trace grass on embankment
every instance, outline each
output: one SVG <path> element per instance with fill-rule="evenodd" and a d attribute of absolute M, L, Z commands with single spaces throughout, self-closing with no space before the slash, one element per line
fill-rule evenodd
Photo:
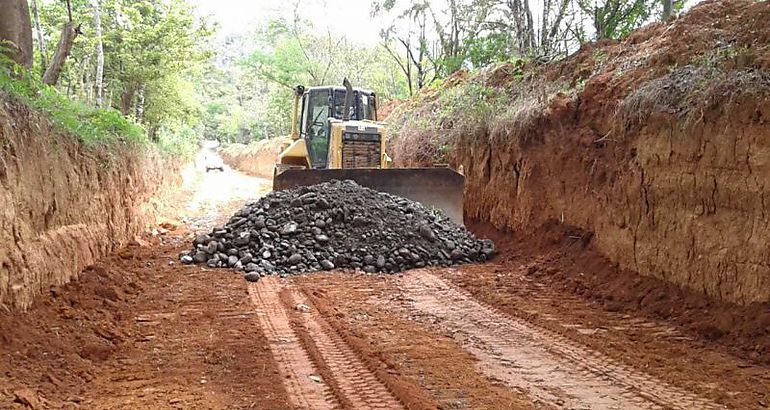
<path fill-rule="evenodd" d="M 0 95 L 5 94 L 9 97 L 19 101 L 36 111 L 43 113 L 51 122 L 55 130 L 75 136 L 87 147 L 91 148 L 99 146 L 109 148 L 118 146 L 139 147 L 155 146 L 163 153 L 170 156 L 189 156 L 197 150 L 197 137 L 191 129 L 187 128 L 176 131 L 161 129 L 155 141 L 151 141 L 143 127 L 132 119 L 124 117 L 120 112 L 112 108 L 96 108 L 80 102 L 72 100 L 59 92 L 56 88 L 45 84 L 32 71 L 17 65 L 0 51 Z"/>

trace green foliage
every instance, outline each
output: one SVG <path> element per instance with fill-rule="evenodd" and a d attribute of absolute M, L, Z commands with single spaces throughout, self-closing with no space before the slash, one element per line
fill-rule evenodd
<path fill-rule="evenodd" d="M 201 72 L 201 63 L 208 58 L 207 41 L 212 32 L 207 23 L 194 17 L 192 6 L 185 0 L 99 0 L 104 54 L 103 81 L 104 109 L 96 109 L 96 44 L 100 39 L 95 36 L 94 9 L 91 0 L 71 0 L 72 17 L 82 33 L 76 37 L 75 43 L 56 88 L 43 85 L 39 79 L 46 67 L 42 64 L 51 59 L 63 25 L 69 20 L 66 4 L 61 1 L 39 1 L 40 21 L 48 52 L 44 56 L 36 37 L 35 65 L 32 72 L 5 64 L 0 79 L 0 89 L 47 115 L 58 130 L 76 135 L 88 145 L 121 143 L 144 144 L 151 138 L 166 153 L 186 154 L 195 148 L 199 133 L 192 131 L 199 127 L 202 106 L 194 83 Z"/>
<path fill-rule="evenodd" d="M 443 90 L 440 94 L 438 101 L 438 118 L 440 122 L 462 118 L 464 123 L 470 119 L 472 122 L 463 124 L 473 126 L 476 122 L 484 120 L 498 111 L 508 103 L 508 97 L 506 93 L 496 89 L 479 83 L 474 81 L 471 81 Z"/>
<path fill-rule="evenodd" d="M 145 101 L 143 120 L 148 126 L 159 125 L 170 127 L 192 126 L 199 123 L 199 119 L 203 111 L 203 107 L 197 94 L 193 82 L 181 76 L 173 75 L 162 77 L 152 82 L 145 92 L 146 103 Z"/>
<path fill-rule="evenodd" d="M 200 130 L 186 125 L 182 125 L 177 127 L 163 127 L 157 133 L 155 142 L 158 148 L 165 154 L 173 156 L 190 157 L 197 152 Z"/>
<path fill-rule="evenodd" d="M 246 68 L 263 80 L 289 88 L 301 84 L 312 86 L 324 84 L 334 57 L 330 54 L 326 48 L 333 48 L 331 36 L 326 39 L 303 32 L 296 32 L 289 28 L 286 22 L 279 20 L 273 20 L 263 29 L 257 33 L 256 40 L 261 46 L 242 62 Z M 308 48 L 304 47 L 307 42 Z"/>
<path fill-rule="evenodd" d="M 408 87 L 396 64 L 382 47 L 359 47 L 344 37 L 317 34 L 307 22 L 291 24 L 283 20 L 273 20 L 258 28 L 252 36 L 234 37 L 227 40 L 220 52 L 221 56 L 235 56 L 229 63 L 208 65 L 206 78 L 201 79 L 203 99 L 203 136 L 225 142 L 238 142 L 242 143 L 289 134 L 293 100 L 293 88 L 297 85 L 311 86 L 320 85 L 341 85 L 345 76 L 357 87 L 369 88 L 376 91 L 382 104 L 393 98 L 404 98 L 408 96 Z M 246 43 L 254 50 L 243 56 L 238 56 Z"/>
<path fill-rule="evenodd" d="M 510 58 L 511 54 L 509 40 L 509 36 L 503 33 L 491 33 L 490 35 L 471 39 L 466 42 L 467 52 L 467 57 L 468 61 L 472 67 L 484 67 L 497 62 L 505 61 Z"/>
<path fill-rule="evenodd" d="M 207 42 L 213 32 L 207 21 L 195 18 L 191 4 L 186 0 L 98 0 L 100 10 L 104 56 L 103 79 L 104 107 L 112 107 L 125 117 L 147 129 L 153 140 L 157 141 L 161 130 L 166 134 L 172 130 L 190 129 L 198 126 L 203 108 L 194 84 L 202 74 L 201 66 L 211 55 Z M 62 98 L 68 98 L 84 108 L 96 106 L 96 45 L 99 40 L 95 34 L 94 9 L 90 0 L 71 0 L 73 22 L 79 25 L 82 33 L 76 37 L 72 52 L 65 65 L 57 87 Z M 41 24 L 47 46 L 46 61 L 51 59 L 62 27 L 68 19 L 67 7 L 63 1 L 39 2 Z M 44 70 L 38 43 L 36 52 L 35 77 Z"/>
<path fill-rule="evenodd" d="M 41 80 L 33 76 L 29 71 L 14 64 L 6 58 L 0 57 L 0 90 L 47 115 L 57 130 L 75 135 L 81 139 L 87 146 L 102 145 L 109 145 L 117 143 L 138 144 L 143 144 L 147 142 L 147 137 L 141 126 L 124 117 L 114 109 L 97 109 L 78 102 L 73 101 L 62 95 L 54 88 L 43 84 Z"/>
<path fill-rule="evenodd" d="M 255 38 L 257 49 L 240 63 L 248 75 L 252 75 L 265 82 L 289 88 L 299 85 L 312 86 L 341 84 L 346 76 L 354 85 L 374 89 L 385 99 L 402 98 L 407 97 L 407 86 L 404 79 L 397 79 L 400 75 L 396 64 L 382 47 L 367 48 L 356 45 L 346 38 L 327 33 L 322 35 L 314 32 L 310 23 L 302 21 L 292 25 L 282 20 L 275 20 L 268 23 L 266 27 L 257 31 Z"/>
<path fill-rule="evenodd" d="M 598 2 L 591 0 L 577 0 L 576 2 L 581 11 L 592 19 L 594 35 L 596 39 L 610 38 L 617 39 L 627 36 L 630 32 L 638 28 L 652 17 L 662 13 L 662 2 L 658 0 L 602 0 Z M 675 0 L 673 4 L 675 10 L 681 10 L 684 5 L 684 0 Z M 582 33 L 584 28 L 578 27 Z M 586 38 L 581 38 L 581 41 L 586 41 Z"/>

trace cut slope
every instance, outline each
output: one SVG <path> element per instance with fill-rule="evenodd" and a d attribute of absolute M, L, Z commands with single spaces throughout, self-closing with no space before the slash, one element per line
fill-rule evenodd
<path fill-rule="evenodd" d="M 35 296 L 52 286 L 66 283 L 94 261 L 126 245 L 156 219 L 158 205 L 151 199 L 164 187 L 178 182 L 177 167 L 151 149 L 116 144 L 110 149 L 88 148 L 74 136 L 54 131 L 49 120 L 20 103 L 0 96 L 0 209 L 0 306 L 9 305 L 24 309 L 30 306 Z"/>
<path fill-rule="evenodd" d="M 466 215 L 502 228 L 531 233 L 550 221 L 576 226 L 593 234 L 596 247 L 621 268 L 656 277 L 719 299 L 743 304 L 770 301 L 770 258 L 764 238 L 770 237 L 766 181 L 770 180 L 770 141 L 767 130 L 770 117 L 770 25 L 770 7 L 767 2 L 739 1 L 707 1 L 671 23 L 654 23 L 636 31 L 623 41 L 605 41 L 585 46 L 569 59 L 548 65 L 507 64 L 490 68 L 472 77 L 456 76 L 439 91 L 428 91 L 400 107 L 390 118 L 396 163 L 411 166 L 447 161 L 466 170 Z"/>

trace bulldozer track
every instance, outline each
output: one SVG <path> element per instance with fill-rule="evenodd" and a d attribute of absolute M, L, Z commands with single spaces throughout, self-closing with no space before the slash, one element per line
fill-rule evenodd
<path fill-rule="evenodd" d="M 316 309 L 312 309 L 299 315 L 303 327 L 309 334 L 322 362 L 321 366 L 329 369 L 333 378 L 332 382 L 338 389 L 344 400 L 352 409 L 395 409 L 404 408 L 388 389 L 366 366 L 354 351 L 343 339 L 321 316 Z M 292 290 L 291 299 L 298 305 L 312 306 L 302 293 Z"/>
<path fill-rule="evenodd" d="M 527 391 L 538 400 L 549 404 L 579 409 L 720 409 L 724 407 L 688 391 L 668 384 L 617 362 L 599 353 L 578 345 L 557 333 L 532 324 L 521 318 L 508 316 L 484 305 L 465 292 L 454 288 L 436 276 L 425 271 L 416 271 L 404 277 L 402 290 L 404 294 L 399 298 L 411 312 L 424 316 L 450 334 L 466 349 L 479 359 L 479 369 L 488 376 L 501 380 L 507 385 Z"/>
<path fill-rule="evenodd" d="M 294 317 L 302 329 L 291 329 L 291 307 L 281 302 L 280 294 L 284 288 L 289 290 L 290 303 L 311 306 L 304 294 L 282 284 L 278 278 L 270 277 L 248 286 L 251 299 L 257 309 L 257 315 L 269 342 L 271 351 L 279 365 L 286 388 L 297 407 L 309 409 L 334 409 L 339 408 L 362 409 L 398 409 L 403 407 L 384 384 L 370 371 L 353 350 L 324 320 L 314 308 L 297 312 Z"/>
<path fill-rule="evenodd" d="M 278 365 L 286 389 L 292 402 L 297 408 L 308 409 L 331 409 L 340 407 L 332 392 L 326 384 L 316 382 L 312 379 L 318 377 L 318 371 L 313 365 L 307 352 L 303 349 L 297 336 L 291 328 L 288 314 L 280 300 L 279 295 L 282 286 L 275 277 L 264 279 L 257 283 L 249 284 L 249 295 L 256 308 L 258 319 L 268 341 L 270 349 Z"/>
<path fill-rule="evenodd" d="M 520 306 L 512 306 L 513 311 L 508 313 L 525 318 L 535 315 L 544 320 L 556 323 L 563 328 L 573 329 L 579 333 L 582 329 L 590 332 L 591 328 L 586 328 L 576 323 L 565 323 L 564 318 L 545 313 L 538 306 L 547 306 L 556 303 L 563 306 L 581 306 L 585 304 L 584 298 L 556 291 L 552 286 L 532 280 L 522 273 L 517 273 L 516 289 L 522 294 L 526 294 L 526 298 L 533 303 L 530 307 Z M 693 338 L 684 334 L 674 326 L 647 318 L 636 317 L 627 313 L 605 312 L 613 321 L 606 324 L 610 329 L 620 332 L 642 329 L 659 340 L 668 340 L 674 342 L 692 342 Z M 454 277 L 459 277 L 463 275 L 462 270 L 449 269 L 445 277 L 452 282 Z"/>

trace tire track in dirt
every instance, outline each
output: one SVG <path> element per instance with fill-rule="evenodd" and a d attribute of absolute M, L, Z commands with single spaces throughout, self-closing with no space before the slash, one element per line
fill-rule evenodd
<path fill-rule="evenodd" d="M 388 389 L 366 366 L 349 345 L 343 339 L 321 316 L 315 308 L 310 309 L 298 315 L 300 319 L 303 330 L 307 332 L 318 356 L 317 360 L 323 362 L 319 366 L 326 368 L 333 379 L 334 385 L 342 396 L 341 400 L 352 409 L 399 409 L 404 408 Z M 292 290 L 289 298 L 292 304 L 297 305 L 312 306 L 305 295 L 298 291 Z"/>
<path fill-rule="evenodd" d="M 268 277 L 248 286 L 251 299 L 257 309 L 257 315 L 269 342 L 270 348 L 280 368 L 285 386 L 296 406 L 307 409 L 349 408 L 354 409 L 398 409 L 403 407 L 384 384 L 370 371 L 353 350 L 324 320 L 302 293 L 280 282 L 280 278 Z M 298 328 L 293 330 L 291 311 L 295 305 L 305 305 L 293 317 Z M 285 304 L 281 300 L 281 292 L 287 292 Z M 323 383 L 317 382 L 319 375 L 323 375 Z"/>
<path fill-rule="evenodd" d="M 312 363 L 309 355 L 302 347 L 300 342 L 290 325 L 289 316 L 280 300 L 279 296 L 282 286 L 274 276 L 249 285 L 249 295 L 256 308 L 257 316 L 267 338 L 272 353 L 277 363 L 286 389 L 292 402 L 297 408 L 308 409 L 332 409 L 340 407 L 327 385 L 313 381 L 311 377 L 318 377 L 319 372 Z"/>
<path fill-rule="evenodd" d="M 536 315 L 544 320 L 553 322 L 564 328 L 572 329 L 579 333 L 588 334 L 607 330 L 594 327 L 587 328 L 575 323 L 564 322 L 564 318 L 543 312 L 539 307 L 552 305 L 557 300 L 561 306 L 580 306 L 585 305 L 585 299 L 558 291 L 551 286 L 536 281 L 528 277 L 526 273 L 528 265 L 524 265 L 518 272 L 512 273 L 507 271 L 505 275 L 511 275 L 517 279 L 515 286 L 517 294 L 521 295 L 531 302 L 531 306 L 524 306 L 516 305 L 515 309 L 523 315 Z M 684 334 L 674 326 L 663 322 L 647 318 L 635 317 L 629 314 L 605 311 L 605 314 L 612 318 L 611 324 L 607 324 L 609 329 L 620 332 L 630 330 L 644 329 L 645 332 L 659 340 L 665 340 L 679 342 L 692 342 L 693 338 Z M 440 276 L 452 282 L 456 279 L 469 279 L 466 270 L 445 270 L 446 276 Z M 466 289 L 461 281 L 456 283 L 462 289 Z M 497 265 L 492 265 L 497 271 Z M 473 291 L 468 293 L 474 295 Z"/>
<path fill-rule="evenodd" d="M 522 319 L 504 315 L 482 304 L 464 292 L 453 288 L 439 278 L 425 271 L 418 270 L 406 275 L 403 280 L 403 295 L 396 298 L 411 311 L 429 317 L 479 359 L 479 367 L 482 372 L 510 386 L 528 391 L 534 398 L 553 405 L 579 409 L 719 409 L 723 407 L 689 392 L 622 365 L 594 351 L 577 345 L 559 334 L 534 326 Z"/>

